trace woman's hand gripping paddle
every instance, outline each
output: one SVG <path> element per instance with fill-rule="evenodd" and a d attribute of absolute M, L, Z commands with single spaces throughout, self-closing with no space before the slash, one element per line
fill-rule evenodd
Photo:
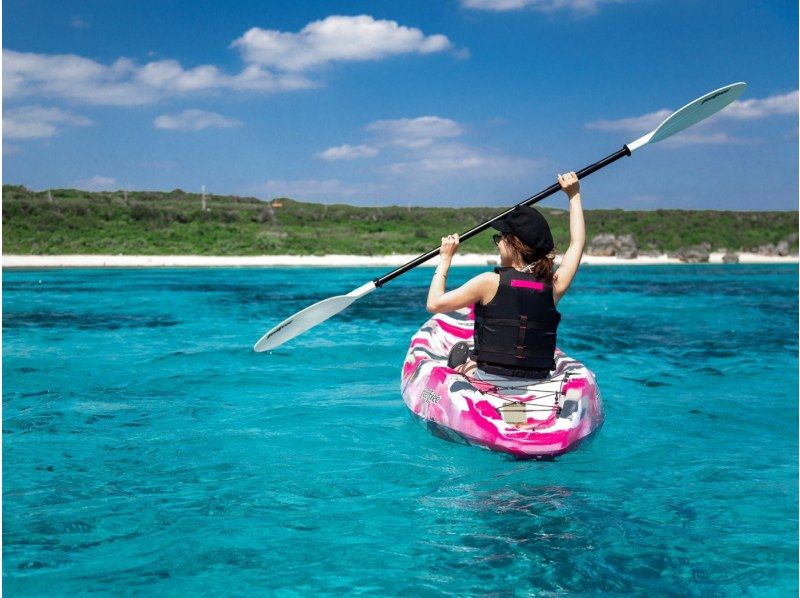
<path fill-rule="evenodd" d="M 387 274 L 361 286 L 345 295 L 328 298 L 306 308 L 280 323 L 264 335 L 254 346 L 255 352 L 263 352 L 277 347 L 343 310 L 357 300 L 393 279 L 436 256 L 439 251 L 437 247 Z M 645 146 L 665 139 L 717 113 L 739 97 L 745 91 L 746 83 L 738 82 L 712 91 L 686 105 L 672 114 L 651 132 L 626 145 L 620 150 L 578 172 L 578 178 L 582 179 L 622 157 L 631 155 L 635 151 Z M 557 183 L 460 235 L 460 240 L 464 241 L 478 234 L 519 206 L 530 206 L 557 192 L 560 188 Z"/>

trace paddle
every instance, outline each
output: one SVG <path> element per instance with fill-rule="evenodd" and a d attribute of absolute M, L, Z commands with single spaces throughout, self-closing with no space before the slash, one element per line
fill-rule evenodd
<path fill-rule="evenodd" d="M 436 256 L 440 252 L 437 247 L 385 275 L 363 285 L 345 295 L 332 297 L 312 305 L 285 320 L 266 333 L 253 347 L 257 353 L 275 348 L 343 310 L 357 300 L 397 277 Z M 645 146 L 665 139 L 707 118 L 725 107 L 739 97 L 746 88 L 746 83 L 738 82 L 712 91 L 686 105 L 672 114 L 653 131 L 624 146 L 618 151 L 579 171 L 576 176 L 581 179 Z M 487 229 L 493 222 L 504 217 L 519 206 L 530 206 L 555 193 L 561 188 L 558 184 L 554 184 L 543 191 L 527 199 L 460 235 L 460 240 L 464 241 Z"/>

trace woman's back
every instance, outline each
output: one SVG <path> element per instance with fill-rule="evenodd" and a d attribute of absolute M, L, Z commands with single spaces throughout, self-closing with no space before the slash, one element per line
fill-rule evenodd
<path fill-rule="evenodd" d="M 498 290 L 489 303 L 475 302 L 475 345 L 472 356 L 481 370 L 498 375 L 537 378 L 553 369 L 558 326 L 561 316 L 555 305 L 552 285 L 541 280 L 529 273 L 522 272 L 512 267 L 496 268 L 498 276 Z"/>

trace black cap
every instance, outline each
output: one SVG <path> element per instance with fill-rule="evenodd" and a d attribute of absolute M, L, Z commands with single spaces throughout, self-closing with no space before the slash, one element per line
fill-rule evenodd
<path fill-rule="evenodd" d="M 522 206 L 516 208 L 504 218 L 495 222 L 490 226 L 505 234 L 513 234 L 537 253 L 547 254 L 555 247 L 549 225 L 543 215 L 535 209 L 527 206 Z"/>

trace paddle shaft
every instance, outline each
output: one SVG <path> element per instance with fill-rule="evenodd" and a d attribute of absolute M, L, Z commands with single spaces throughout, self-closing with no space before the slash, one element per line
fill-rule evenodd
<path fill-rule="evenodd" d="M 541 192 L 526 199 L 489 220 L 480 224 L 459 236 L 460 241 L 464 241 L 482 232 L 490 227 L 492 223 L 506 216 L 515 209 L 522 206 L 530 206 L 546 198 L 560 190 L 560 185 L 556 183 Z M 437 247 L 381 277 L 374 279 L 375 286 L 379 287 L 410 270 L 436 256 L 441 249 Z M 631 151 L 626 144 L 622 149 L 583 169 L 576 173 L 580 180 L 623 157 L 631 155 Z"/>

